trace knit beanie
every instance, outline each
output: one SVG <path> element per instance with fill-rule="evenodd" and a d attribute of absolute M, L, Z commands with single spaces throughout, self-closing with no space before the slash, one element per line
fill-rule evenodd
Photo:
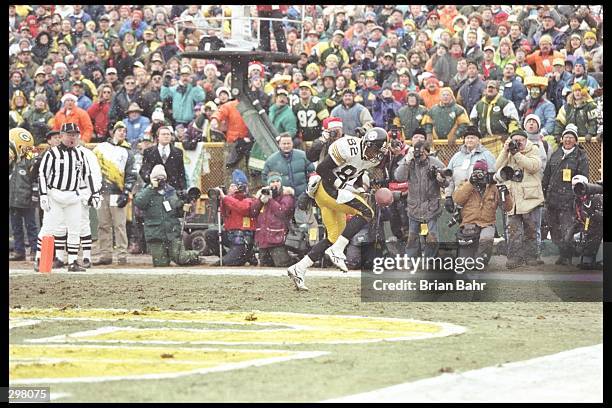
<path fill-rule="evenodd" d="M 151 180 L 156 179 L 163 176 L 163 178 L 167 178 L 167 175 L 164 166 L 160 164 L 156 164 L 153 168 L 150 174 L 150 178 Z"/>
<path fill-rule="evenodd" d="M 276 181 L 280 182 L 282 186 L 282 179 L 281 175 L 275 172 L 273 172 L 268 175 L 267 182 L 269 184 Z"/>

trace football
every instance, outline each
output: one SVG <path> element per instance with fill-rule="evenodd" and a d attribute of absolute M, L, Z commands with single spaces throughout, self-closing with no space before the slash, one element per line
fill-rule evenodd
<path fill-rule="evenodd" d="M 375 199 L 377 204 L 382 207 L 386 207 L 392 204 L 393 200 L 393 193 L 387 188 L 382 187 L 378 189 L 375 194 Z"/>

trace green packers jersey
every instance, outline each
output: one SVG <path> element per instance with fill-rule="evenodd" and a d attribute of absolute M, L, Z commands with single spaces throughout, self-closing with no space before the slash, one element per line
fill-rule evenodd
<path fill-rule="evenodd" d="M 312 141 L 321 136 L 322 126 L 322 121 L 330 115 L 323 101 L 318 96 L 312 96 L 307 106 L 303 105 L 301 100 L 297 101 L 293 106 L 293 111 L 297 119 L 298 134 L 301 133 L 303 141 Z"/>

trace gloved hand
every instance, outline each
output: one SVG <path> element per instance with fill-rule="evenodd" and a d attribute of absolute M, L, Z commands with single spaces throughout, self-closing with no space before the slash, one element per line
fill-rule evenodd
<path fill-rule="evenodd" d="M 447 212 L 448 211 L 449 213 L 453 213 L 455 208 L 455 205 L 453 200 L 451 196 L 447 196 L 449 197 L 446 197 L 444 206 Z"/>
<path fill-rule="evenodd" d="M 509 191 L 508 187 L 505 185 L 502 184 L 498 185 L 498 190 L 500 194 L 500 198 L 503 193 L 504 197 L 504 198 L 508 197 Z"/>
<path fill-rule="evenodd" d="M 363 127 L 358 127 L 354 129 L 355 135 L 355 136 L 360 137 L 364 136 L 367 130 Z"/>
<path fill-rule="evenodd" d="M 98 209 L 100 208 L 102 199 L 98 193 L 96 193 L 91 195 L 88 201 L 88 205 L 92 207 L 97 210 Z"/>
<path fill-rule="evenodd" d="M 436 179 L 439 183 L 443 183 L 445 182 L 445 178 L 442 174 L 441 175 L 438 171 L 436 175 Z"/>
<path fill-rule="evenodd" d="M 261 194 L 261 196 L 259 198 L 262 203 L 265 204 L 270 200 L 271 196 L 272 195 L 266 194 Z"/>
<path fill-rule="evenodd" d="M 469 182 L 474 186 L 476 186 L 478 184 L 478 180 L 474 174 L 472 172 L 472 174 L 469 179 Z"/>
<path fill-rule="evenodd" d="M 338 178 L 336 178 L 336 180 L 334 182 L 334 187 L 338 188 L 338 189 L 342 186 L 343 182 L 343 181 Z"/>
<path fill-rule="evenodd" d="M 127 205 L 129 198 L 128 192 L 124 192 L 120 194 L 117 200 L 117 207 L 119 208 L 123 208 Z"/>
<path fill-rule="evenodd" d="M 50 205 L 47 195 L 41 195 L 40 198 L 40 207 L 43 211 L 48 212 L 49 212 L 51 208 Z"/>
<path fill-rule="evenodd" d="M 159 179 L 151 179 L 150 182 L 151 186 L 156 189 L 159 187 Z"/>
<path fill-rule="evenodd" d="M 330 135 L 328 131 L 324 130 L 323 129 L 320 139 L 321 141 L 326 142 L 329 140 Z"/>

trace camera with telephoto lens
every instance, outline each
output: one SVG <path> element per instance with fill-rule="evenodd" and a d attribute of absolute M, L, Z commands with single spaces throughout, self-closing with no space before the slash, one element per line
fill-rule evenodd
<path fill-rule="evenodd" d="M 157 189 L 161 190 L 164 189 L 167 181 L 166 182 L 166 178 L 161 177 L 157 179 L 158 181 L 158 185 Z"/>
<path fill-rule="evenodd" d="M 508 150 L 511 152 L 509 153 L 516 154 L 520 149 L 520 143 L 514 140 L 511 140 L 508 145 Z"/>
<path fill-rule="evenodd" d="M 596 183 L 588 183 L 578 182 L 573 186 L 573 190 L 574 194 L 579 196 L 583 196 L 587 195 L 588 196 L 598 194 L 603 194 L 603 185 Z"/>
<path fill-rule="evenodd" d="M 400 129 L 396 126 L 392 126 L 388 133 L 390 138 L 390 143 L 391 147 L 396 148 L 401 147 L 403 143 L 403 142 L 400 138 Z"/>
<path fill-rule="evenodd" d="M 219 190 L 217 189 L 221 189 L 225 195 L 226 194 L 227 194 L 226 186 L 222 185 L 216 188 L 210 188 L 207 192 L 209 199 L 211 199 L 215 200 L 219 198 L 220 194 Z"/>
<path fill-rule="evenodd" d="M 451 216 L 451 217 L 447 224 L 448 228 L 450 228 L 456 224 L 461 223 L 462 219 L 462 217 L 461 213 L 462 207 L 456 206 L 455 210 Z"/>
<path fill-rule="evenodd" d="M 516 169 L 516 170 L 509 166 L 504 166 L 504 167 L 500 169 L 499 174 L 500 172 L 500 176 L 503 181 L 512 181 L 519 182 L 523 181 L 524 173 L 522 169 Z"/>
<path fill-rule="evenodd" d="M 186 190 L 177 191 L 177 195 L 182 201 L 189 202 L 195 201 L 200 198 L 201 194 L 201 190 L 197 187 L 193 186 Z"/>
<path fill-rule="evenodd" d="M 478 184 L 495 184 L 496 182 L 494 178 L 495 173 L 491 172 L 486 172 L 479 170 L 478 171 L 474 171 L 472 172 L 472 176 Z"/>

